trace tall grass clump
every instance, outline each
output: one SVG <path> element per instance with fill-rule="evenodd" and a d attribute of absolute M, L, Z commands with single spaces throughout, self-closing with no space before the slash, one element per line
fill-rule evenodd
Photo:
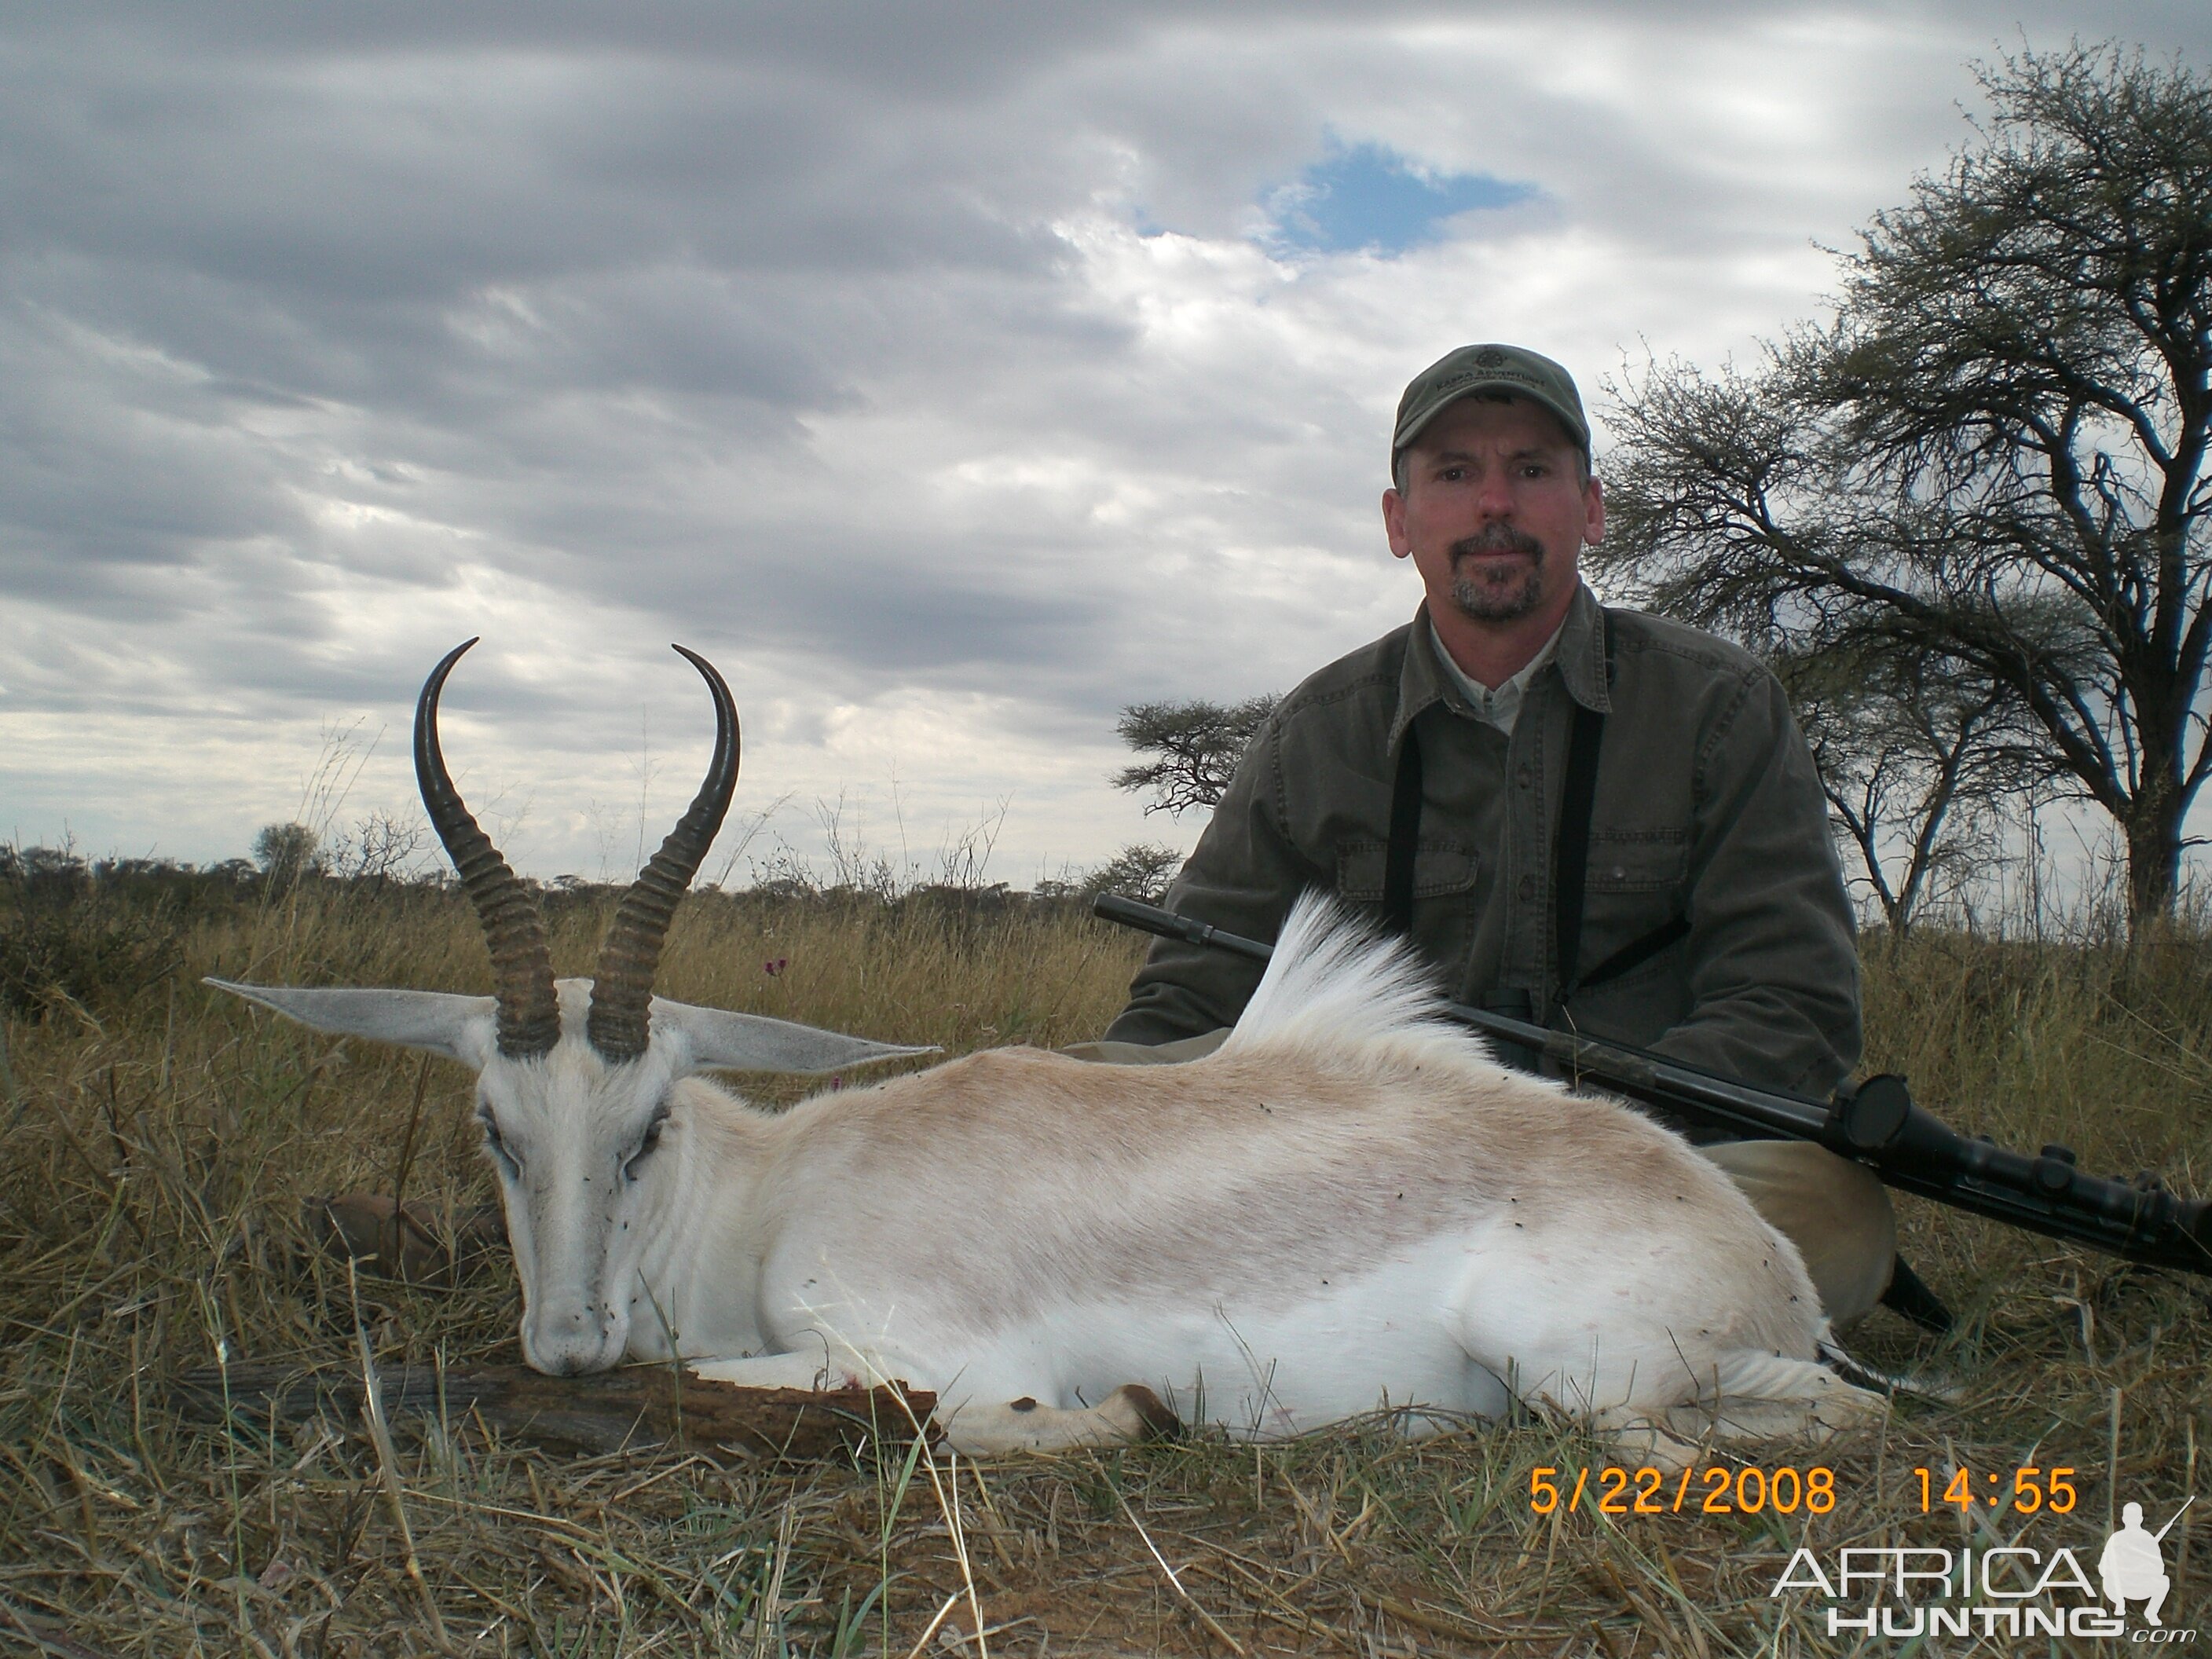
<path fill-rule="evenodd" d="M 1260 1451 L 1210 1441 L 975 1467 L 889 1455 L 812 1468 L 647 1449 L 577 1459 L 502 1437 L 463 1413 L 393 1423 L 388 1457 L 362 1421 L 185 1423 L 169 1399 L 179 1372 L 271 1362 L 356 1374 L 364 1342 L 376 1365 L 514 1363 L 519 1297 L 502 1258 L 442 1285 L 372 1277 L 313 1248 L 302 1210 L 318 1194 L 399 1186 L 450 1224 L 494 1200 L 460 1067 L 310 1033 L 206 990 L 200 978 L 489 991 L 483 939 L 464 899 L 439 885 L 301 878 L 280 886 L 234 871 L 207 884 L 117 881 L 96 908 L 47 911 L 91 931 L 135 915 L 165 942 L 158 973 L 128 955 L 6 1007 L 0 1081 L 0 1652 L 112 1655 L 878 1655 L 1127 1651 L 1727 1655 L 1830 1651 L 1816 1600 L 1768 1593 L 1794 1548 L 2005 1539 L 2094 1553 L 2117 1503 L 2139 1500 L 2160 1522 L 2202 1483 L 2211 1281 L 2156 1273 L 1905 1199 L 1906 1252 L 1962 1317 L 1942 1340 L 1878 1313 L 1850 1340 L 1870 1361 L 1955 1384 L 1955 1403 L 1902 1396 L 1883 1431 L 1825 1450 L 1839 1500 L 1832 1513 L 1617 1516 L 1532 1510 L 1531 1472 L 1607 1461 L 1571 1425 L 1527 1419 L 1414 1443 L 1365 1424 Z M 2148 946 L 1993 941 L 1929 931 L 1866 953 L 1870 1068 L 1904 1071 L 1932 1109 L 2019 1147 L 2063 1139 L 2102 1173 L 2154 1166 L 2197 1193 L 2212 1185 L 2212 951 L 2192 932 Z M 829 893 L 801 884 L 777 891 L 701 892 L 679 910 L 659 980 L 666 995 L 946 1049 L 1095 1037 L 1115 1012 L 1146 941 L 1091 921 L 1076 903 L 981 890 Z M 1912 1468 L 1990 1470 L 2073 1465 L 2085 1523 L 1919 1506 Z M 589 974 L 615 894 L 584 887 L 544 894 L 556 972 Z M 2168 1537 L 2169 1622 L 2204 1622 L 2200 1519 Z M 38 919 L 19 895 L 0 915 L 5 941 Z M 755 1092 L 781 1103 L 801 1086 L 767 1079 Z"/>

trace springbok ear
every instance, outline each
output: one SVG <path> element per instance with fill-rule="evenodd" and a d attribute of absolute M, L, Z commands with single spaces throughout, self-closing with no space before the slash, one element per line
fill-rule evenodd
<path fill-rule="evenodd" d="M 481 1069 L 494 1050 L 497 1001 L 493 998 L 404 989 L 303 988 L 250 986 L 209 977 L 203 982 L 246 999 L 320 1031 L 363 1037 L 424 1051 Z"/>
<path fill-rule="evenodd" d="M 781 1019 L 688 1005 L 655 996 L 650 1006 L 654 1032 L 679 1036 L 687 1043 L 692 1064 L 700 1068 L 808 1073 L 823 1073 L 892 1058 L 935 1052 L 935 1048 L 884 1044 Z"/>

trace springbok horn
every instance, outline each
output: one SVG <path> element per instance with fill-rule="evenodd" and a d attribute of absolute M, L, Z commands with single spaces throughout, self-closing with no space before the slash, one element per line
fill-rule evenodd
<path fill-rule="evenodd" d="M 696 668 L 707 682 L 714 702 L 717 726 L 714 748 L 705 780 L 690 807 L 625 894 L 601 949 L 589 1011 L 587 1034 L 592 1048 L 604 1058 L 613 1062 L 635 1059 L 648 1046 L 650 1000 L 658 960 L 675 908 L 687 890 L 728 811 L 738 770 L 738 732 L 734 702 L 726 683 L 708 661 L 678 644 L 673 647 Z"/>
<path fill-rule="evenodd" d="M 447 678 L 458 659 L 478 641 L 473 637 L 449 653 L 435 667 L 422 687 L 415 716 L 414 751 L 418 785 L 431 823 L 451 858 L 488 938 L 497 1003 L 496 1043 L 501 1054 L 518 1059 L 541 1055 L 553 1048 L 560 1036 L 559 1012 L 543 920 L 533 898 L 470 813 L 453 784 L 443 760 L 437 729 L 438 702 Z"/>

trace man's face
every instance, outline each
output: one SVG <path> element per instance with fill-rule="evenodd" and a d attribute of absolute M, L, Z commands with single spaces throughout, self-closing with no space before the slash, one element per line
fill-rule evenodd
<path fill-rule="evenodd" d="M 1406 488 L 1386 490 L 1382 505 L 1393 554 L 1412 559 L 1422 578 L 1432 615 L 1451 609 L 1477 623 L 1508 625 L 1538 612 L 1562 614 L 1575 585 L 1579 547 L 1599 540 L 1603 528 L 1602 494 L 1595 480 L 1583 480 L 1579 452 L 1555 417 L 1536 403 L 1464 398 L 1439 412 L 1404 453 Z"/>

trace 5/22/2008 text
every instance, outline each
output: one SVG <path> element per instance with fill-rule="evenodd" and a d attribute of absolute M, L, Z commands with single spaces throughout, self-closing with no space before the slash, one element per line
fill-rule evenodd
<path fill-rule="evenodd" d="M 1805 1513 L 1817 1515 L 1832 1511 L 1836 1504 L 1835 1471 L 1826 1466 L 1767 1468 L 1751 1466 L 1691 1468 L 1676 1474 L 1649 1466 L 1631 1469 L 1610 1466 L 1568 1469 L 1537 1465 L 1530 1473 L 1529 1508 L 1539 1515 L 1591 1510 L 1608 1515 Z"/>

